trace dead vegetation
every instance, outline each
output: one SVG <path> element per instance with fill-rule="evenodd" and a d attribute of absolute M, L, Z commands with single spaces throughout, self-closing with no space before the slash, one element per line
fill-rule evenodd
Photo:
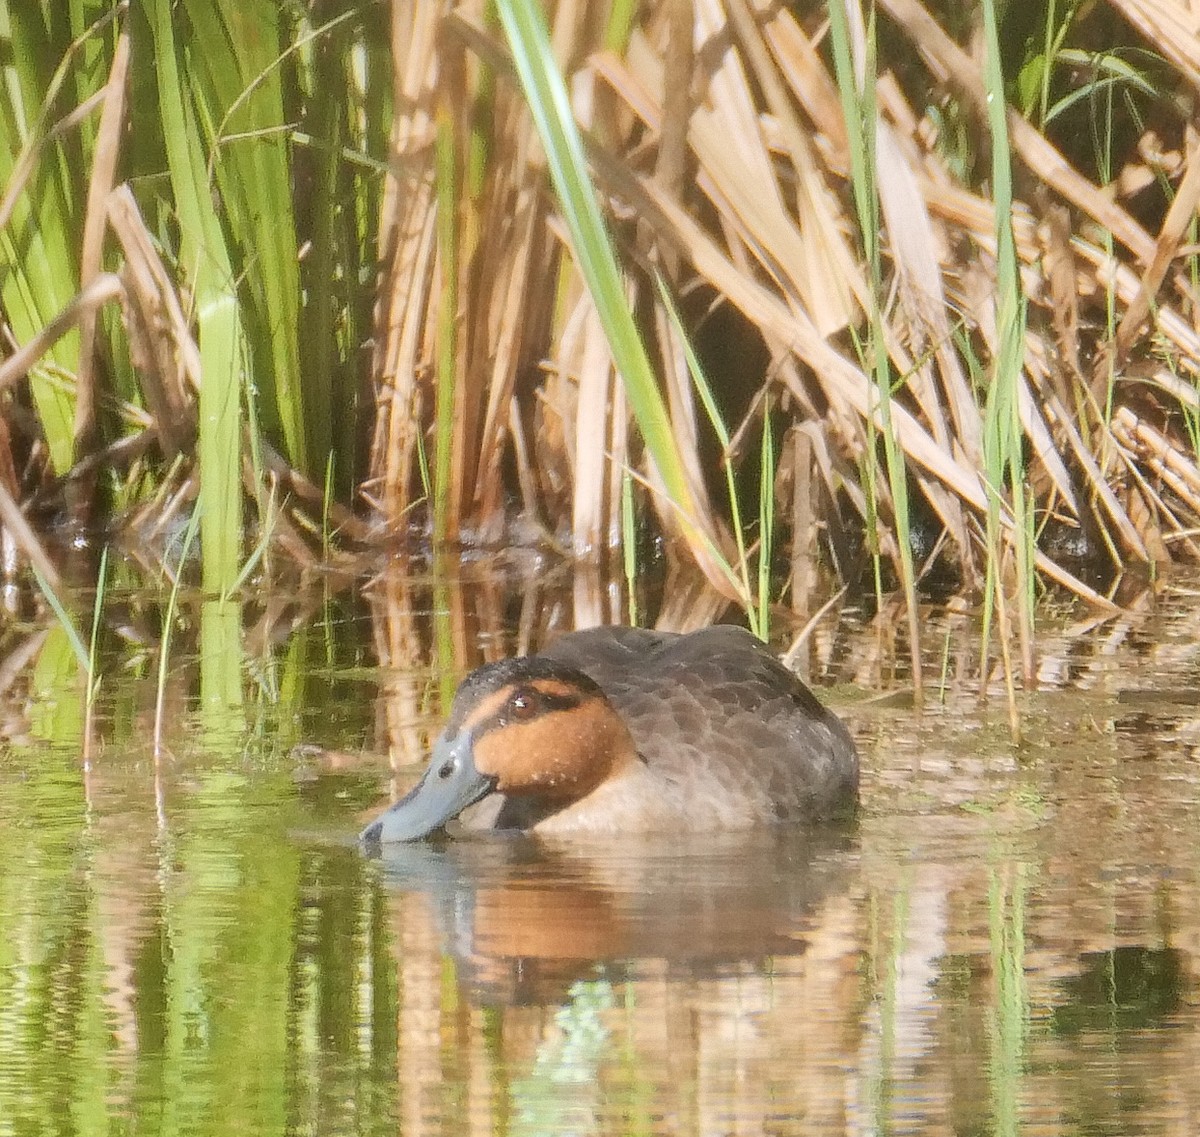
<path fill-rule="evenodd" d="M 482 5 L 393 1 L 386 28 L 334 3 L 322 22 L 286 8 L 259 67 L 207 87 L 182 74 L 186 98 L 211 114 L 195 135 L 197 190 L 211 198 L 231 277 L 207 295 L 164 219 L 183 210 L 184 183 L 148 177 L 154 152 L 130 147 L 129 71 L 167 48 L 123 5 L 64 49 L 56 65 L 73 82 L 44 91 L 39 115 L 8 116 L 21 152 L 7 171 L 0 217 L 6 258 L 0 506 L 6 531 L 50 580 L 53 566 L 19 506 L 59 497 L 86 520 L 105 507 L 144 522 L 149 509 L 187 509 L 205 472 L 204 358 L 223 331 L 205 323 L 204 295 L 237 305 L 239 415 L 218 450 L 234 453 L 233 486 L 296 557 L 316 557 L 335 543 L 394 543 L 421 534 L 500 545 L 533 534 L 577 557 L 605 560 L 632 537 L 621 510 L 625 483 L 675 558 L 697 561 L 720 592 L 737 592 L 717 562 L 754 556 L 760 511 L 739 554 L 721 469 L 731 462 L 745 501 L 756 492 L 763 425 L 773 435 L 776 556 L 792 604 L 807 612 L 821 603 L 814 562 L 857 587 L 873 552 L 892 563 L 915 523 L 923 562 L 968 591 L 980 588 L 985 551 L 984 414 L 997 358 L 996 216 L 980 161 L 986 98 L 976 22 L 912 0 L 880 0 L 873 37 L 852 5 L 861 50 L 877 44 L 876 185 L 883 219 L 884 295 L 873 296 L 854 214 L 847 137 L 824 11 L 735 0 L 665 0 L 626 25 L 605 7 L 559 4 L 549 12 L 551 38 L 588 143 L 592 173 L 626 274 L 625 293 L 652 354 L 689 500 L 671 499 L 648 453 L 547 179 L 543 149 L 510 65 L 509 45 Z M 1196 210 L 1200 183 L 1189 113 L 1200 77 L 1197 17 L 1182 1 L 1115 0 L 1065 13 L 1009 52 L 1015 93 L 1040 60 L 1041 96 L 1008 111 L 1018 202 L 1012 216 L 1028 318 L 1017 393 L 1040 574 L 1103 608 L 1105 583 L 1128 568 L 1194 560 L 1200 551 Z M 73 179 L 57 287 L 31 305 L 17 296 L 38 286 L 22 236 L 45 210 L 46 168 L 75 146 L 88 162 L 53 177 Z M 913 516 L 901 525 L 879 462 L 879 391 L 860 354 L 871 310 L 881 313 L 892 396 L 891 422 L 914 492 Z M 257 151 L 284 138 L 290 210 L 272 262 L 248 218 L 256 185 L 231 186 Z M 717 443 L 657 279 L 674 295 L 722 412 L 730 448 Z M 109 77 L 71 106 L 81 43 L 106 54 Z M 343 80 L 338 128 L 317 141 L 318 78 Z M 291 259 L 305 292 L 278 300 L 255 276 Z M 333 196 L 327 208 L 295 196 L 311 186 Z M 216 18 L 237 32 L 234 7 L 218 4 Z M 269 107 L 255 101 L 274 83 L 283 91 Z M 160 109 L 172 97 L 156 69 Z M 96 478 L 119 488 L 96 498 Z M 328 436 L 333 465 L 313 440 Z"/>

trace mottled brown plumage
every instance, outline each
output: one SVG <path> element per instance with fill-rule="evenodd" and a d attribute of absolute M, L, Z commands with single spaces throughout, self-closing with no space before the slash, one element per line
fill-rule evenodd
<path fill-rule="evenodd" d="M 368 843 L 419 838 L 459 813 L 468 828 L 519 828 L 544 834 L 735 830 L 782 820 L 812 820 L 847 811 L 856 800 L 858 757 L 846 727 L 768 649 L 743 629 L 721 625 L 682 636 L 616 626 L 565 634 L 539 655 L 478 668 L 462 683 L 429 768 L 416 789 L 363 832 Z"/>

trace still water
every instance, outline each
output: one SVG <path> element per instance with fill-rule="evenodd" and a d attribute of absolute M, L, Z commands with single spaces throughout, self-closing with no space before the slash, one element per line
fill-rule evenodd
<path fill-rule="evenodd" d="M 311 617 L 288 605 L 237 614 L 247 632 L 231 669 L 198 654 L 172 668 L 160 696 L 154 654 L 115 640 L 91 729 L 70 655 L 44 626 L 5 631 L 0 752 L 0 1134 L 1194 1134 L 1200 1131 L 1200 697 L 1200 606 L 1183 588 L 1166 588 L 1127 617 L 1089 626 L 1080 612 L 1043 615 L 1037 690 L 1021 694 L 1022 739 L 1014 743 L 999 686 L 982 702 L 977 622 L 930 611 L 925 652 L 935 684 L 922 711 L 912 708 L 894 621 L 831 615 L 800 655 L 801 665 L 852 726 L 863 758 L 862 812 L 852 827 L 816 833 L 786 828 L 718 839 L 544 844 L 514 836 L 420 845 L 372 862 L 352 844 L 362 818 L 408 784 L 446 693 L 467 666 L 531 645 L 571 606 L 506 598 L 493 587 L 436 595 L 396 582 L 319 603 Z M 305 739 L 342 750 L 332 758 L 292 750 Z"/>

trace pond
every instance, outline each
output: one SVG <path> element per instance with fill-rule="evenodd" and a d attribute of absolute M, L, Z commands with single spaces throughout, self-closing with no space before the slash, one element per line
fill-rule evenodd
<path fill-rule="evenodd" d="M 384 575 L 366 589 L 329 587 L 309 606 L 292 595 L 234 613 L 233 631 L 198 605 L 159 675 L 155 645 L 113 635 L 90 726 L 77 669 L 56 628 L 33 625 L 6 631 L 0 723 L 0 1133 L 415 1134 L 1194 1134 L 1200 1114 L 1200 810 L 1200 604 L 1178 581 L 1109 622 L 1051 609 L 1041 615 L 1037 689 L 1018 694 L 1022 737 L 1014 741 L 998 679 L 980 683 L 978 621 L 973 614 L 931 609 L 922 623 L 929 688 L 923 709 L 913 707 L 896 620 L 848 610 L 822 620 L 799 658 L 802 668 L 853 728 L 863 760 L 862 809 L 852 826 L 816 832 L 790 827 L 719 838 L 547 844 L 514 836 L 419 844 L 371 861 L 353 843 L 362 819 L 410 783 L 448 691 L 470 665 L 532 646 L 582 602 L 543 579 L 522 588 L 483 572 L 451 583 Z M 154 621 L 134 604 L 113 627 Z M 337 749 L 332 755 L 292 749 L 306 739 Z"/>

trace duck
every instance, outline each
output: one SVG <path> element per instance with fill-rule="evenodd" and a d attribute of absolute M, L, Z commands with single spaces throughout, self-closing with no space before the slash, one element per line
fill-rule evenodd
<path fill-rule="evenodd" d="M 518 830 L 538 836 L 721 832 L 791 821 L 815 822 L 852 812 L 857 800 L 860 760 L 847 726 L 755 636 L 737 625 L 716 625 L 685 634 L 621 626 L 599 627 L 563 634 L 538 654 L 500 660 L 475 669 L 460 684 L 425 771 L 411 791 L 365 827 L 359 838 L 368 849 L 427 838 L 456 820 L 463 830 Z"/>

